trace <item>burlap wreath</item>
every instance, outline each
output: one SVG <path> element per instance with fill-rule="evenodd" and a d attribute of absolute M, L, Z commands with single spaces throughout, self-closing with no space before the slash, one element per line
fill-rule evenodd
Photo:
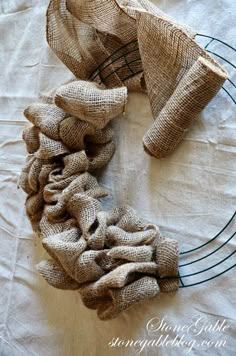
<path fill-rule="evenodd" d="M 123 113 L 127 100 L 127 89 L 147 90 L 155 121 L 144 137 L 144 149 L 156 157 L 163 157 L 173 150 L 196 117 L 220 88 L 227 76 L 224 70 L 195 43 L 189 30 L 182 28 L 145 0 L 118 1 L 112 0 L 77 1 L 73 0 L 50 0 L 47 16 L 47 38 L 51 47 L 78 79 L 62 86 L 48 96 L 43 97 L 40 103 L 30 105 L 25 111 L 25 116 L 32 124 L 24 130 L 23 136 L 29 155 L 20 179 L 20 185 L 28 195 L 26 202 L 26 210 L 34 230 L 42 236 L 42 244 L 50 256 L 48 260 L 40 262 L 37 268 L 50 285 L 63 289 L 78 289 L 84 303 L 89 308 L 96 309 L 100 319 L 105 320 L 116 317 L 119 312 L 140 301 L 155 296 L 160 291 L 169 292 L 178 290 L 178 242 L 162 236 L 157 226 L 144 221 L 128 206 L 116 208 L 109 212 L 103 211 L 100 199 L 108 194 L 91 173 L 104 167 L 112 157 L 115 150 L 110 120 Z M 112 54 L 116 53 L 123 47 L 121 58 L 112 58 Z M 138 48 L 132 51 L 132 47 L 138 40 Z M 130 77 L 130 71 L 137 74 Z"/>

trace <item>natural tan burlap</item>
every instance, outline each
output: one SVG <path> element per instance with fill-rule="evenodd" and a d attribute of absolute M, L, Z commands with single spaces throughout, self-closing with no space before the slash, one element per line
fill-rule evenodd
<path fill-rule="evenodd" d="M 91 123 L 98 128 L 103 128 L 113 118 L 124 112 L 127 98 L 127 87 L 118 88 L 111 90 L 102 90 L 98 84 L 84 81 L 75 81 L 73 82 L 62 86 L 56 91 L 55 100 L 56 105 L 72 115 Z"/>
<path fill-rule="evenodd" d="M 173 151 L 184 135 L 188 130 L 192 122 L 200 113 L 207 104 L 215 95 L 221 87 L 226 77 L 224 73 L 212 63 L 202 57 L 199 57 L 189 70 L 187 74 L 182 78 L 172 95 L 162 110 L 152 126 L 145 135 L 143 139 L 144 147 L 149 154 L 159 158 L 164 157 Z"/>
<path fill-rule="evenodd" d="M 58 56 L 74 74 L 77 78 L 95 81 L 109 88 L 119 87 L 124 84 L 131 90 L 147 90 L 155 122 L 145 135 L 143 141 L 145 151 L 158 158 L 164 157 L 173 151 L 198 115 L 216 94 L 228 76 L 226 71 L 215 61 L 191 38 L 195 35 L 191 30 L 180 25 L 166 15 L 147 0 L 95 0 L 91 1 L 77 0 L 50 0 L 47 16 L 47 35 L 48 43 Z M 182 118 L 184 111 L 184 123 Z"/>
<path fill-rule="evenodd" d="M 204 51 L 199 47 L 181 30 L 176 31 L 176 38 L 174 42 L 172 39 L 172 34 L 175 28 L 164 19 L 159 19 L 157 22 L 155 17 L 147 14 L 142 14 L 139 19 L 139 25 L 138 30 L 140 34 L 140 39 L 144 39 L 140 43 L 140 50 L 142 55 L 146 84 L 155 121 L 151 128 L 146 133 L 143 140 L 145 151 L 158 158 L 164 157 L 173 151 L 188 130 L 193 121 L 209 102 L 218 92 L 227 77 L 225 71 Z M 150 47 L 150 42 L 145 40 L 152 35 L 155 39 L 156 46 L 151 52 Z M 170 53 L 176 53 L 175 57 L 169 58 Z M 157 82 L 153 83 L 153 77 L 159 78 Z"/>
<path fill-rule="evenodd" d="M 49 260 L 44 260 L 40 262 L 37 266 L 38 271 L 39 271 L 48 283 L 56 288 L 62 289 L 75 290 L 79 288 L 79 284 L 65 273 L 63 269 L 56 261 L 52 259 L 51 260 L 47 259 Z"/>
<path fill-rule="evenodd" d="M 178 253 L 177 242 L 161 237 L 158 227 L 147 223 L 136 214 L 133 209 L 127 206 L 116 208 L 109 212 L 103 211 L 100 199 L 109 193 L 105 190 L 90 173 L 107 165 L 114 152 L 113 131 L 107 124 L 111 119 L 122 112 L 127 99 L 127 91 L 122 89 L 102 89 L 101 99 L 96 86 L 88 86 L 88 95 L 81 96 L 81 91 L 76 97 L 76 88 L 87 88 L 84 82 L 77 81 L 56 90 L 54 98 L 57 104 L 58 91 L 61 95 L 61 102 L 68 103 L 69 114 L 58 108 L 51 99 L 39 104 L 32 104 L 25 111 L 25 116 L 34 125 L 24 131 L 23 136 L 30 154 L 21 175 L 20 184 L 27 194 L 26 209 L 34 230 L 41 235 L 43 245 L 51 258 L 40 262 L 36 267 L 49 284 L 57 288 L 74 290 L 78 289 L 86 306 L 97 310 L 99 318 L 103 320 L 114 318 L 123 310 L 140 301 L 154 296 L 161 290 L 169 292 L 178 290 Z M 72 101 L 67 87 L 73 84 Z M 167 276 L 173 277 L 167 281 L 161 278 Z M 73 114 L 78 116 L 68 116 Z"/>
<path fill-rule="evenodd" d="M 109 126 L 109 121 L 124 112 L 127 99 L 127 89 L 144 90 L 148 93 L 155 121 L 144 137 L 144 150 L 157 157 L 163 157 L 173 150 L 196 117 L 217 92 L 226 78 L 224 70 L 203 51 L 192 39 L 191 31 L 179 26 L 146 0 L 97 0 L 93 1 L 67 0 L 67 9 L 65 0 L 50 0 L 47 16 L 47 38 L 51 47 L 78 79 L 53 90 L 48 96 L 44 96 L 41 103 L 30 105 L 25 111 L 25 116 L 30 122 L 23 135 L 29 155 L 19 183 L 27 194 L 26 211 L 34 229 L 42 238 L 42 243 L 51 258 L 38 264 L 37 268 L 48 283 L 57 288 L 78 290 L 86 307 L 97 310 L 98 317 L 103 320 L 111 319 L 135 303 L 157 295 L 160 291 L 169 292 L 178 290 L 178 243 L 161 235 L 157 226 L 146 222 L 127 206 L 115 208 L 111 211 L 104 211 L 100 200 L 108 194 L 107 190 L 101 187 L 92 173 L 106 165 L 114 153 L 113 131 Z"/>
<path fill-rule="evenodd" d="M 23 138 L 26 144 L 27 151 L 31 154 L 37 151 L 40 145 L 39 140 L 39 129 L 35 126 L 31 126 L 31 125 L 27 127 L 26 127 L 23 133 Z"/>
<path fill-rule="evenodd" d="M 36 103 L 38 104 L 33 104 L 28 107 L 24 112 L 25 117 L 37 128 L 40 128 L 41 132 L 51 138 L 56 140 L 61 139 L 58 130 L 59 126 L 58 124 L 65 119 L 66 113 L 54 105 L 52 104 L 42 104 Z"/>

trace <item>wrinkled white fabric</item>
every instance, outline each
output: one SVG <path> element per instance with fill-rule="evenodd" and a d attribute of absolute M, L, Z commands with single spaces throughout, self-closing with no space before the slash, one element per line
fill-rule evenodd
<path fill-rule="evenodd" d="M 185 341 L 195 340 L 199 344 L 204 340 L 226 339 L 226 346 L 222 349 L 194 346 L 188 355 L 232 355 L 235 348 L 235 303 L 235 271 L 231 271 L 210 282 L 180 290 L 176 295 L 162 295 L 131 309 L 115 320 L 104 322 L 98 320 L 95 312 L 84 308 L 77 292 L 59 291 L 49 286 L 35 270 L 35 264 L 46 256 L 38 237 L 34 236 L 24 211 L 25 194 L 16 187 L 19 175 L 25 161 L 26 152 L 21 136 L 26 121 L 23 115 L 24 108 L 37 100 L 40 95 L 73 77 L 46 45 L 44 24 L 47 0 L 1 0 L 0 5 L 0 160 L 0 233 L 1 239 L 0 264 L 0 355 L 135 355 L 137 347 L 109 347 L 111 339 L 138 340 L 158 339 L 161 334 L 180 337 L 183 333 L 175 331 L 162 331 L 149 335 L 145 326 L 151 318 L 166 316 L 168 326 L 187 325 L 202 316 L 206 322 L 213 324 L 218 320 L 226 320 L 231 328 L 224 333 L 205 331 L 196 337 L 193 331 L 185 334 Z M 159 161 L 146 155 L 142 147 L 142 138 L 152 119 L 148 98 L 143 94 L 130 94 L 126 115 L 114 123 L 117 150 L 108 167 L 99 177 L 100 184 L 112 192 L 112 197 L 106 198 L 105 208 L 126 204 L 133 206 L 147 220 L 158 225 L 166 236 L 179 240 L 181 251 L 200 245 L 216 234 L 227 222 L 235 210 L 236 187 L 235 183 L 236 171 L 236 108 L 222 90 L 195 124 L 176 151 L 169 157 Z M 191 26 L 198 32 L 218 37 L 236 47 L 236 4 L 231 0 L 212 1 L 198 0 L 157 0 L 153 2 L 170 15 Z M 235 238 L 215 254 L 195 264 L 180 268 L 180 273 L 184 275 L 210 267 L 235 251 Z M 201 257 L 217 248 L 232 235 L 236 227 L 235 221 L 214 243 L 184 259 L 180 259 L 182 264 Z M 140 355 L 170 355 L 183 354 L 190 349 L 186 346 L 176 347 L 145 347 Z M 184 279 L 184 283 L 190 284 L 221 272 L 235 263 L 235 254 L 228 261 L 201 275 Z M 211 49 L 235 63 L 236 54 L 222 45 L 212 45 Z M 226 64 L 232 80 L 236 83 L 236 71 Z M 226 82 L 226 86 L 236 98 L 236 91 Z"/>

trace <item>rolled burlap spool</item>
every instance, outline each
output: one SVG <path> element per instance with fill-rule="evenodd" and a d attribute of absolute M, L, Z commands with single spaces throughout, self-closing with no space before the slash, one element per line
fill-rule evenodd
<path fill-rule="evenodd" d="M 190 127 L 192 123 L 215 95 L 216 95 L 227 78 L 227 74 L 218 66 L 202 57 L 199 57 L 179 83 L 174 92 L 165 105 L 149 130 L 148 130 L 143 139 L 144 148 L 147 153 L 158 158 L 163 158 L 173 151 Z"/>

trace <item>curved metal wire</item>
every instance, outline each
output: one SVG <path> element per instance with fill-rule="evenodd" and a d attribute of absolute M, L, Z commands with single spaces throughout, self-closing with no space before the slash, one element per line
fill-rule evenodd
<path fill-rule="evenodd" d="M 216 249 L 210 253 L 200 258 L 184 264 L 178 266 L 181 267 L 182 267 L 196 263 L 204 259 L 205 259 L 218 251 L 223 247 L 230 241 L 231 241 L 236 234 L 236 232 L 234 233 L 221 245 Z"/>
<path fill-rule="evenodd" d="M 181 278 L 185 278 L 190 277 L 194 275 L 197 275 L 207 271 L 221 264 L 225 261 L 227 260 L 236 253 L 236 250 L 235 250 L 226 257 L 222 260 L 221 260 L 217 263 L 210 267 L 204 269 L 200 271 L 192 273 L 185 275 L 181 275 Z"/>
<path fill-rule="evenodd" d="M 222 44 L 223 44 L 229 48 L 235 51 L 236 53 L 236 48 L 235 48 L 222 40 L 218 38 L 213 37 L 208 35 L 198 33 L 195 37 L 203 37 L 207 38 L 211 40 L 210 43 L 213 43 L 211 42 L 216 41 Z"/>
<path fill-rule="evenodd" d="M 230 219 L 225 226 L 221 229 L 219 233 L 216 234 L 213 238 L 209 240 L 205 243 L 195 248 L 181 252 L 180 251 L 180 255 L 183 255 L 194 252 L 207 245 L 213 241 L 217 238 L 223 233 L 233 220 L 236 215 L 236 210 Z"/>
<path fill-rule="evenodd" d="M 179 288 L 189 287 L 199 285 L 203 283 L 207 282 L 216 278 L 224 274 L 232 269 L 236 267 L 236 264 L 234 264 L 234 265 L 228 268 L 220 273 L 219 273 L 216 275 L 201 281 L 199 281 L 199 282 L 186 285 L 179 286 Z"/>
<path fill-rule="evenodd" d="M 226 42 L 214 37 L 202 34 L 198 34 L 194 37 L 201 37 L 210 39 L 210 41 L 204 47 L 207 52 L 216 57 L 222 60 L 226 63 L 228 64 L 235 69 L 236 69 L 236 65 L 227 59 L 223 56 L 217 53 L 210 50 L 208 50 L 209 46 L 215 42 L 221 43 L 222 44 L 235 52 L 236 52 L 236 48 L 235 48 L 227 43 Z M 223 85 L 222 89 L 229 97 L 233 102 L 236 106 L 236 99 Z M 236 84 L 229 78 L 228 77 L 227 82 L 228 82 L 235 88 L 236 88 Z"/>

